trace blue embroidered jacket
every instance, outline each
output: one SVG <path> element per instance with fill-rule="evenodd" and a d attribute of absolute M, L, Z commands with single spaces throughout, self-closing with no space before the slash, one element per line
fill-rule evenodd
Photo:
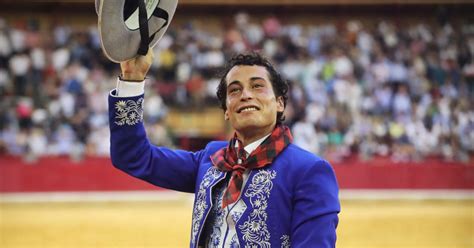
<path fill-rule="evenodd" d="M 269 166 L 251 171 L 241 194 L 241 199 L 247 207 L 236 223 L 236 229 L 238 240 L 236 247 L 291 247 L 335 247 L 336 237 L 336 230 L 340 208 L 338 197 L 338 187 L 334 173 L 329 163 L 291 143 Z M 109 97 L 109 119 L 111 134 L 111 157 L 113 165 L 126 173 L 160 187 L 195 194 L 195 198 L 192 219 L 191 240 L 190 247 L 197 247 L 200 241 L 204 225 L 213 204 L 211 193 L 214 186 L 226 177 L 226 173 L 214 168 L 209 157 L 219 149 L 227 146 L 227 142 L 210 142 L 203 150 L 196 152 L 177 150 L 154 146 L 148 141 L 142 121 L 143 112 L 142 108 L 143 96 L 121 98 L 113 96 L 113 91 Z"/>

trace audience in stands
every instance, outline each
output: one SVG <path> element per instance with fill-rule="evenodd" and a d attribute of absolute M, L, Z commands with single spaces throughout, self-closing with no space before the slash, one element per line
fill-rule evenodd
<path fill-rule="evenodd" d="M 468 162 L 474 152 L 474 26 L 466 24 L 456 26 L 446 23 L 431 26 L 421 23 L 398 25 L 388 21 L 374 23 L 370 26 L 351 20 L 343 26 L 332 24 L 305 26 L 297 24 L 286 25 L 274 16 L 254 23 L 246 13 L 236 14 L 234 25 L 213 32 L 195 26 L 191 23 L 178 27 L 172 27 L 155 49 L 155 63 L 147 86 L 144 116 L 153 143 L 169 146 L 173 141 L 163 121 L 170 107 L 199 109 L 205 106 L 217 106 L 215 92 L 218 82 L 218 71 L 232 54 L 256 49 L 274 61 L 291 84 L 291 98 L 286 112 L 287 122 L 292 128 L 295 143 L 312 152 L 322 154 L 330 160 L 337 161 L 356 155 L 361 159 L 370 159 L 376 156 L 388 156 L 395 162 L 419 161 L 432 156 L 451 161 Z M 0 153 L 24 156 L 29 161 L 45 155 L 67 155 L 79 160 L 84 155 L 108 155 L 107 93 L 116 83 L 118 66 L 110 62 L 101 54 L 100 41 L 95 27 L 84 29 L 58 25 L 48 32 L 40 31 L 36 22 L 10 23 L 0 19 Z"/>

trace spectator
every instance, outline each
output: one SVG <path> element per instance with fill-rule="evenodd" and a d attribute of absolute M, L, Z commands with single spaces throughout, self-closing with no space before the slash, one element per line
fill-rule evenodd
<path fill-rule="evenodd" d="M 470 161 L 474 152 L 474 112 L 472 102 L 474 91 L 474 40 L 465 23 L 424 24 L 420 23 L 395 25 L 387 19 L 377 24 L 352 20 L 346 23 L 311 24 L 304 26 L 297 23 L 287 24 L 276 16 L 256 19 L 245 13 L 239 13 L 232 22 L 216 23 L 215 27 L 203 29 L 190 22 L 175 30 L 171 27 L 155 49 L 155 61 L 148 87 L 155 89 L 145 102 L 145 117 L 148 127 L 156 131 L 155 143 L 173 141 L 163 121 L 169 108 L 187 106 L 205 107 L 207 103 L 215 100 L 216 79 L 211 77 L 233 53 L 250 49 L 259 50 L 275 62 L 292 82 L 286 122 L 293 125 L 295 140 L 312 151 L 339 160 L 348 156 L 349 148 L 357 152 L 361 158 L 369 159 L 375 156 L 389 156 L 396 161 L 417 161 L 429 156 L 438 156 L 448 160 Z M 106 101 L 107 91 L 115 81 L 118 67 L 100 56 L 90 56 L 100 52 L 100 41 L 96 27 L 79 28 L 57 23 L 49 33 L 39 33 L 37 27 L 23 27 L 21 22 L 12 24 L 0 19 L 0 151 L 17 155 L 26 155 L 32 159 L 44 155 L 74 155 L 77 159 L 84 154 L 108 155 L 108 142 L 98 137 L 108 137 L 103 127 L 107 124 Z"/>
<path fill-rule="evenodd" d="M 14 91 L 16 96 L 26 96 L 28 84 L 29 82 L 27 78 L 28 70 L 29 72 L 31 62 L 29 58 L 23 50 L 22 52 L 14 54 L 9 61 L 9 67 L 11 72 L 13 76 Z"/>

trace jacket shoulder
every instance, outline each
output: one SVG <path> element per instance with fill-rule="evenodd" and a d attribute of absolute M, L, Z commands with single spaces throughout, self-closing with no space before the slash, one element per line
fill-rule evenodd
<path fill-rule="evenodd" d="M 312 166 L 316 166 L 320 164 L 328 164 L 328 162 L 322 158 L 306 150 L 305 150 L 294 144 L 290 144 L 285 150 L 283 154 L 283 158 L 295 166 L 300 166 L 305 167 Z"/>
<path fill-rule="evenodd" d="M 208 153 L 212 155 L 213 154 L 219 150 L 223 148 L 227 147 L 228 143 L 228 141 L 211 141 L 206 145 L 205 149 L 207 152 Z"/>

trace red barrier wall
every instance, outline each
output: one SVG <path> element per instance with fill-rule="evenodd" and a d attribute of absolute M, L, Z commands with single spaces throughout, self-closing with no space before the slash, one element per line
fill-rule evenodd
<path fill-rule="evenodd" d="M 0 157 L 0 192 L 34 192 L 57 191 L 107 191 L 130 190 L 157 190 L 154 186 L 129 176 L 113 167 L 109 158 L 88 158 L 80 162 L 72 162 L 69 158 L 63 157 L 42 158 L 37 163 L 27 164 L 17 157 Z M 412 164 L 392 164 L 389 159 L 377 159 L 369 162 L 355 161 L 345 164 L 333 164 L 341 189 L 356 189 L 360 188 L 369 189 L 474 189 L 474 165 L 451 163 L 447 164 L 437 160 L 429 160 L 422 163 Z"/>
<path fill-rule="evenodd" d="M 19 158 L 13 157 L 0 157 L 0 192 L 30 192 L 65 191 L 105 191 L 128 190 L 150 190 L 157 189 L 155 186 L 129 176 L 113 167 L 109 158 L 91 158 L 78 162 L 72 162 L 69 158 L 61 157 L 42 158 L 37 163 L 27 164 Z"/>
<path fill-rule="evenodd" d="M 396 164 L 387 158 L 377 158 L 368 162 L 353 160 L 349 163 L 343 164 L 332 163 L 341 188 L 354 189 L 474 189 L 474 164 L 453 163 L 445 162 L 435 159 L 429 159 L 419 163 L 410 163 Z"/>

